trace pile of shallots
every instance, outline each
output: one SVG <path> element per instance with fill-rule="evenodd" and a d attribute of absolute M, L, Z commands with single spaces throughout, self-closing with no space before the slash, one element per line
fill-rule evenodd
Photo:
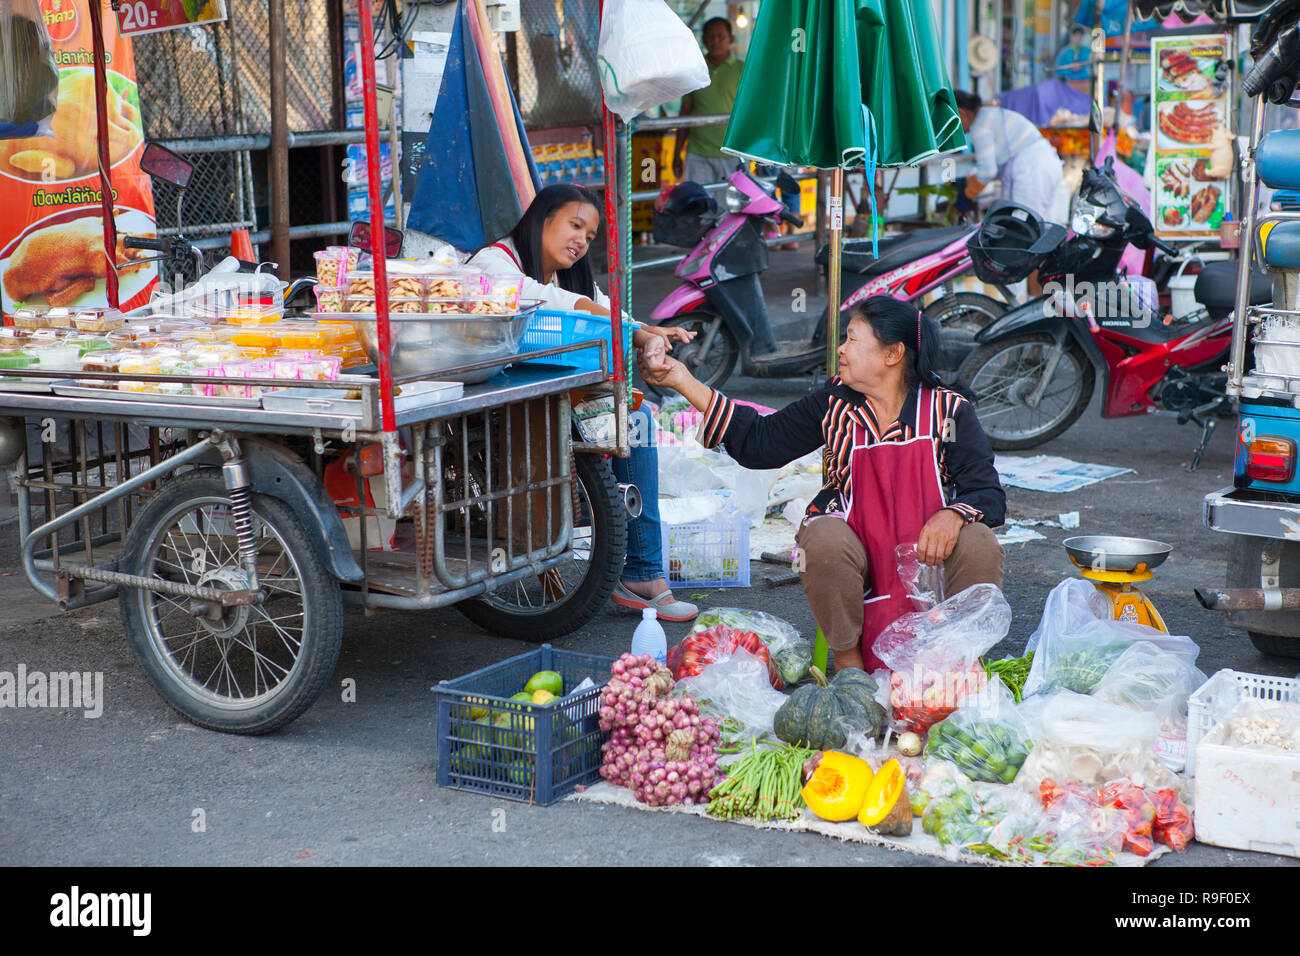
<path fill-rule="evenodd" d="M 602 777 L 616 785 L 630 787 L 636 800 L 652 806 L 706 804 L 717 777 L 715 747 L 721 736 L 714 720 L 700 716 L 696 701 L 688 697 L 669 698 L 674 682 L 669 671 L 648 655 L 623 654 L 611 667 L 612 675 L 601 696 L 600 729 L 610 732 L 610 739 L 603 747 Z"/>

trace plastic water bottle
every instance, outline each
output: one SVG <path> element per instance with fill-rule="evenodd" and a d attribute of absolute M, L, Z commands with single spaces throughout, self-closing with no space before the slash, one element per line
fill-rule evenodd
<path fill-rule="evenodd" d="M 631 654 L 636 655 L 649 655 L 661 664 L 666 664 L 667 649 L 665 632 L 659 622 L 655 608 L 644 608 L 642 612 L 642 620 L 635 629 L 631 645 Z"/>

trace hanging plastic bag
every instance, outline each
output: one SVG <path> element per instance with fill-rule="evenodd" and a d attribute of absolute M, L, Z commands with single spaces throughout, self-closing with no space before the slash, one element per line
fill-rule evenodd
<path fill-rule="evenodd" d="M 905 614 L 879 633 L 873 645 L 874 652 L 891 670 L 891 704 L 896 729 L 921 733 L 956 710 L 965 695 L 982 690 L 989 680 L 978 658 L 1005 637 L 1010 625 L 1011 611 L 999 588 L 990 584 L 977 584 L 947 599 L 928 610 Z"/>
<path fill-rule="evenodd" d="M 946 597 L 946 582 L 943 564 L 929 565 L 920 562 L 913 543 L 898 544 L 895 549 L 898 575 L 918 611 L 926 610 L 943 601 Z"/>
<path fill-rule="evenodd" d="M 721 622 L 703 631 L 694 631 L 667 652 L 667 665 L 676 680 L 698 675 L 706 666 L 728 657 L 739 648 L 743 649 L 762 659 L 768 669 L 770 683 L 773 688 L 781 690 L 783 682 L 767 648 L 756 634 L 744 628 L 735 628 Z"/>
<path fill-rule="evenodd" d="M 59 74 L 42 12 L 38 0 L 0 0 L 0 138 L 23 138 L 49 133 L 49 121 L 57 107 Z"/>
<path fill-rule="evenodd" d="M 597 56 L 602 86 L 608 106 L 626 122 L 647 110 L 709 85 L 708 68 L 693 33 L 662 0 L 606 0 L 602 14 Z"/>
<path fill-rule="evenodd" d="M 994 783 L 1012 783 L 1033 746 L 1028 729 L 1018 712 L 1009 690 L 999 681 L 993 681 L 981 693 L 968 696 L 954 714 L 931 728 L 924 752 L 928 759 L 948 760 L 973 779 Z"/>
<path fill-rule="evenodd" d="M 1085 695 L 1062 691 L 1053 696 L 1042 712 L 1042 734 L 1015 779 L 1016 786 L 1035 791 L 1045 778 L 1066 785 L 1098 788 L 1111 781 L 1127 777 L 1140 786 L 1180 787 L 1177 777 L 1157 759 L 1153 749 L 1159 728 L 1155 714 L 1141 713 Z"/>
<path fill-rule="evenodd" d="M 1194 663 L 1199 653 L 1199 646 L 1188 637 L 1168 634 L 1148 626 L 1112 620 L 1094 619 L 1075 630 L 1048 632 L 1038 646 L 1022 692 L 1025 697 L 1064 689 L 1083 695 L 1091 692 L 1125 651 L 1134 643 L 1147 642 L 1166 652 L 1174 654 L 1190 665 Z"/>
<path fill-rule="evenodd" d="M 761 611 L 736 608 L 709 608 L 697 617 L 692 628 L 694 632 L 704 631 L 719 624 L 726 624 L 733 628 L 754 633 L 767 649 L 784 683 L 792 686 L 805 676 L 812 662 L 813 650 L 811 643 L 800 636 L 794 626 L 779 618 Z"/>
<path fill-rule="evenodd" d="M 769 679 L 767 663 L 743 648 L 736 648 L 731 653 L 704 667 L 698 674 L 678 681 L 673 689 L 673 696 L 686 695 L 696 700 L 703 715 L 717 719 L 725 737 L 729 739 L 744 739 L 772 734 L 774 714 L 788 698 L 772 688 Z"/>

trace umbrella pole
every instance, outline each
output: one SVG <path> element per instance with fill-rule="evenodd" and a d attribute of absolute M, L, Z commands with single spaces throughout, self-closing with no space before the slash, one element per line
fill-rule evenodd
<path fill-rule="evenodd" d="M 827 320 L 827 346 L 826 367 L 828 380 L 836 375 L 838 370 L 838 358 L 837 353 L 840 337 L 841 272 L 842 250 L 844 175 L 843 166 L 838 166 L 832 170 L 830 187 L 828 240 L 829 252 Z"/>

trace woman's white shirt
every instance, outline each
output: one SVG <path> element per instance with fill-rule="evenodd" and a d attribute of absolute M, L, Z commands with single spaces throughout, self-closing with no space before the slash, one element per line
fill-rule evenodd
<path fill-rule="evenodd" d="M 485 247 L 472 256 L 468 263 L 490 273 L 524 273 L 515 244 L 507 237 L 495 244 Z M 540 299 L 544 306 L 571 312 L 579 300 L 585 297 L 577 293 L 561 289 L 554 277 L 550 283 L 543 283 L 525 274 L 522 293 L 524 299 Z M 596 305 L 608 309 L 610 303 L 608 297 L 597 285 L 591 298 Z"/>

